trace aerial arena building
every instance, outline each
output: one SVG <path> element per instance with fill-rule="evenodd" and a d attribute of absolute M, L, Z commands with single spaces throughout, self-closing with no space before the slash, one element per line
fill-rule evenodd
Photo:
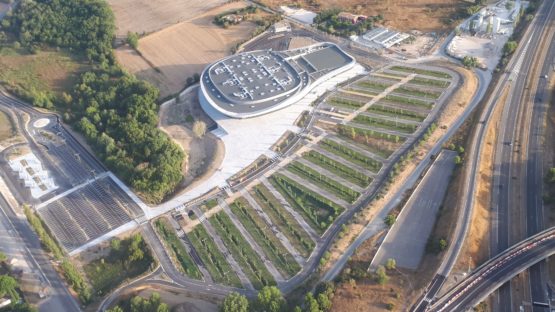
<path fill-rule="evenodd" d="M 356 63 L 355 59 L 343 51 L 336 45 L 332 43 L 320 43 L 306 47 L 285 51 L 272 51 L 266 50 L 247 52 L 230 56 L 208 66 L 202 73 L 200 82 L 199 97 L 201 105 L 208 114 L 215 110 L 229 117 L 236 118 L 248 118 L 267 114 L 286 107 L 300 100 L 316 86 L 354 67 Z"/>

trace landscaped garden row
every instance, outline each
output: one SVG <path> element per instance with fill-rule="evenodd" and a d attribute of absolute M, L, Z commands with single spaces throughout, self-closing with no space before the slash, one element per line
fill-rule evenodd
<path fill-rule="evenodd" d="M 353 122 L 374 127 L 389 130 L 401 132 L 409 134 L 413 133 L 417 128 L 418 126 L 414 124 L 408 124 L 397 121 L 394 121 L 386 119 L 377 118 L 369 116 L 358 114 L 353 120 Z"/>
<path fill-rule="evenodd" d="M 375 173 L 376 173 L 382 168 L 382 163 L 376 160 L 366 156 L 359 152 L 349 148 L 341 144 L 329 139 L 325 139 L 321 141 L 320 146 L 325 150 L 345 159 L 350 162 L 361 166 Z"/>
<path fill-rule="evenodd" d="M 287 278 L 291 277 L 297 273 L 301 268 L 292 256 L 273 233 L 268 225 L 255 211 L 244 198 L 239 198 L 230 205 L 231 210 L 241 221 L 244 227 L 263 250 L 266 255 L 272 262 L 280 273 Z"/>
<path fill-rule="evenodd" d="M 356 83 L 355 85 L 360 87 L 373 89 L 382 91 L 393 85 L 393 83 L 387 84 L 389 83 L 384 82 L 368 80 L 364 80 Z"/>
<path fill-rule="evenodd" d="M 342 212 L 345 209 L 332 201 L 324 197 L 301 185 L 297 182 L 281 174 L 275 174 L 271 176 L 270 181 L 277 190 L 282 194 L 292 207 L 298 211 L 319 234 L 323 234 L 325 231 Z"/>
<path fill-rule="evenodd" d="M 419 97 L 435 99 L 437 99 L 441 96 L 441 92 L 427 90 L 423 90 L 401 86 L 397 88 L 392 92 L 411 96 Z"/>
<path fill-rule="evenodd" d="M 276 284 L 274 279 L 260 258 L 233 223 L 227 214 L 223 211 L 214 215 L 210 218 L 210 222 L 215 229 L 227 248 L 231 253 L 253 285 L 256 289 L 260 289 L 265 286 Z"/>
<path fill-rule="evenodd" d="M 405 142 L 406 138 L 391 134 L 381 132 L 373 130 L 364 129 L 346 125 L 338 125 L 338 132 L 343 135 L 352 137 L 353 139 L 357 136 L 368 136 L 368 137 L 387 141 L 395 143 L 400 143 Z"/>
<path fill-rule="evenodd" d="M 303 257 L 308 258 L 315 246 L 315 243 L 290 213 L 286 210 L 264 185 L 260 184 L 253 188 L 252 193 L 254 198 L 271 220 L 274 225 L 278 227 L 282 234 L 284 234 L 292 245 Z"/>
<path fill-rule="evenodd" d="M 449 86 L 451 82 L 447 81 L 434 79 L 419 77 L 415 77 L 408 83 L 414 84 L 428 86 L 438 87 L 445 88 Z"/>
<path fill-rule="evenodd" d="M 425 120 L 426 116 L 409 110 L 398 108 L 388 106 L 379 104 L 376 103 L 370 106 L 367 110 L 367 112 L 393 117 L 398 117 L 402 119 L 416 121 L 421 122 Z"/>
<path fill-rule="evenodd" d="M 371 183 L 372 179 L 359 171 L 343 164 L 343 163 L 337 161 L 313 150 L 303 154 L 303 158 L 304 158 L 317 165 L 347 180 L 359 186 L 363 187 L 367 187 Z"/>
<path fill-rule="evenodd" d="M 163 240 L 167 246 L 173 256 L 179 263 L 181 267 L 181 271 L 185 273 L 188 276 L 194 279 L 201 280 L 202 276 L 199 270 L 190 256 L 187 251 L 185 247 L 177 235 L 175 231 L 165 219 L 161 218 L 155 221 L 156 230 Z"/>
<path fill-rule="evenodd" d="M 363 106 L 365 103 L 348 99 L 336 97 L 332 97 L 334 98 L 328 98 L 327 103 L 333 106 L 339 106 L 348 108 L 353 109 L 357 109 Z"/>
<path fill-rule="evenodd" d="M 434 103 L 429 101 L 427 101 L 411 98 L 407 98 L 402 96 L 398 96 L 390 94 L 387 94 L 383 99 L 390 102 L 402 104 L 407 104 L 422 107 L 427 109 L 431 109 L 433 107 Z"/>
<path fill-rule="evenodd" d="M 313 169 L 297 161 L 288 164 L 287 169 L 300 177 L 313 183 L 313 184 L 326 190 L 349 203 L 353 203 L 360 195 L 360 193 L 324 175 L 320 172 Z"/>
<path fill-rule="evenodd" d="M 190 240 L 197 253 L 203 262 L 206 268 L 215 282 L 237 287 L 242 287 L 240 280 L 226 260 L 223 254 L 220 252 L 215 243 L 202 225 L 198 225 L 188 234 L 191 238 Z"/>
<path fill-rule="evenodd" d="M 438 71 L 428 70 L 410 67 L 402 66 L 394 66 L 389 68 L 390 70 L 403 72 L 420 74 L 422 75 L 440 78 L 442 78 L 448 79 L 453 78 L 449 74 L 442 72 Z"/>

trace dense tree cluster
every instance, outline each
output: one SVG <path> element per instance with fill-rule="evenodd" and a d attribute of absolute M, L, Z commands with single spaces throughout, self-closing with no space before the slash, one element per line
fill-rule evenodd
<path fill-rule="evenodd" d="M 138 296 L 133 297 L 129 302 L 127 302 L 121 306 L 117 306 L 107 311 L 108 312 L 168 312 L 170 311 L 167 305 L 161 301 L 160 295 L 157 293 L 152 293 L 149 298 L 145 298 Z"/>
<path fill-rule="evenodd" d="M 36 44 L 45 43 L 57 47 L 62 47 L 79 52 L 84 52 L 89 60 L 93 60 L 102 63 L 112 60 L 112 42 L 114 35 L 115 26 L 113 13 L 105 0 L 23 0 L 9 20 L 3 25 L 9 27 L 19 39 L 22 45 L 31 47 Z"/>
<path fill-rule="evenodd" d="M 316 24 L 317 28 L 323 31 L 345 37 L 353 35 L 360 35 L 373 28 L 374 22 L 381 21 L 383 20 L 383 16 L 379 15 L 374 17 L 368 17 L 367 19 L 356 24 L 353 24 L 349 21 L 343 21 L 338 18 L 338 15 L 341 11 L 338 9 L 333 9 L 329 10 L 325 10 L 319 13 L 314 19 L 314 24 Z"/>
<path fill-rule="evenodd" d="M 181 167 L 185 154 L 163 133 L 157 127 L 157 107 L 155 102 L 159 94 L 158 90 L 151 85 L 121 71 L 107 71 L 101 70 L 84 73 L 75 87 L 71 95 L 73 101 L 69 102 L 71 113 L 70 118 L 75 122 L 77 127 L 86 137 L 107 165 L 151 201 L 158 202 L 171 192 L 182 179 Z"/>

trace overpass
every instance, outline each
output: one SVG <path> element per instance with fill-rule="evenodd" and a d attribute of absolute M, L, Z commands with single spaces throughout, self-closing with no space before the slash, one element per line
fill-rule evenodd
<path fill-rule="evenodd" d="M 449 311 L 467 311 L 482 301 L 493 292 L 516 275 L 555 253 L 555 227 L 553 227 L 528 238 L 514 245 L 485 263 L 479 267 L 440 298 L 429 303 L 426 311 L 440 312 Z"/>

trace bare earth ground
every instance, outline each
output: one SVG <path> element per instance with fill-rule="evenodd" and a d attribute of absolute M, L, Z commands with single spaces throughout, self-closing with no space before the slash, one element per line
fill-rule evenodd
<path fill-rule="evenodd" d="M 316 43 L 318 42 L 309 37 L 294 37 L 290 40 L 288 49 L 294 49 L 303 47 L 311 45 Z"/>
<path fill-rule="evenodd" d="M 200 120 L 205 122 L 209 127 L 212 122 L 200 107 L 197 94 L 198 88 L 194 87 L 189 89 L 188 93 L 182 97 L 182 100 L 174 103 L 168 103 L 161 106 L 159 113 L 159 126 L 161 130 L 165 132 L 184 150 L 187 155 L 183 168 L 184 179 L 176 193 L 181 193 L 191 186 L 199 183 L 205 178 L 211 176 L 214 171 L 218 169 L 224 157 L 225 149 L 223 142 L 209 132 L 201 138 L 196 138 L 192 131 L 193 120 Z"/>
<path fill-rule="evenodd" d="M 125 37 L 129 31 L 135 32 L 141 34 L 145 33 L 148 34 L 180 22 L 186 21 L 226 2 L 226 0 L 108 0 L 116 18 L 116 35 L 120 37 Z"/>
<path fill-rule="evenodd" d="M 325 9 L 338 8 L 354 13 L 359 13 L 371 16 L 381 14 L 385 17 L 384 25 L 402 31 L 419 30 L 425 32 L 443 32 L 451 29 L 457 24 L 449 20 L 454 19 L 458 11 L 462 11 L 469 3 L 462 0 L 390 0 L 386 1 L 380 0 L 298 0 L 291 1 L 269 0 L 260 1 L 274 8 L 277 8 L 282 5 L 293 4 L 298 4 L 305 8 L 318 12 Z M 315 3 L 319 4 L 319 6 L 312 5 Z"/>
<path fill-rule="evenodd" d="M 337 285 L 335 294 L 332 303 L 332 307 L 331 311 L 336 312 L 381 311 L 388 311 L 386 305 L 389 303 L 394 305 L 394 310 L 399 311 L 406 311 L 409 307 L 406 299 L 407 293 L 406 289 L 411 289 L 412 286 L 410 276 L 401 270 L 388 270 L 389 281 L 384 285 L 379 285 L 370 278 L 364 279 L 355 283 L 348 281 Z M 369 239 L 359 247 L 355 254 L 353 255 L 349 264 L 349 268 L 357 267 L 366 270 L 376 251 L 377 239 Z"/>
<path fill-rule="evenodd" d="M 256 27 L 254 23 L 246 22 L 225 29 L 213 24 L 214 16 L 225 11 L 246 6 L 244 1 L 229 3 L 209 11 L 192 19 L 169 27 L 140 39 L 139 48 L 141 55 L 126 46 L 118 48 L 115 53 L 119 63 L 130 72 L 135 74 L 140 78 L 150 82 L 160 89 L 162 98 L 180 91 L 185 84 L 187 78 L 199 73 L 209 64 L 230 54 L 231 49 L 238 43 L 248 38 Z"/>
<path fill-rule="evenodd" d="M 363 209 L 353 223 L 349 225 L 349 229 L 344 237 L 337 242 L 330 251 L 331 255 L 328 266 L 340 257 L 350 243 L 358 236 L 365 226 L 385 204 L 391 200 L 394 195 L 424 156 L 437 140 L 445 134 L 448 129 L 444 126 L 452 124 L 457 117 L 462 113 L 471 99 L 477 86 L 477 80 L 472 72 L 460 67 L 453 67 L 450 65 L 445 65 L 459 72 L 463 77 L 463 84 L 453 96 L 443 112 L 437 122 L 439 126 L 427 142 L 417 149 L 416 155 L 404 168 L 390 186 L 387 193 L 381 198 L 374 201 L 367 207 Z M 426 255 L 417 273 L 411 276 L 415 289 L 424 286 L 428 281 L 429 274 L 422 274 L 422 270 L 431 273 L 433 268 L 439 264 L 439 257 L 435 256 L 431 260 Z M 410 297 L 405 299 L 410 302 L 418 294 L 412 293 Z M 449 218 L 453 223 L 457 214 L 451 213 Z M 450 229 L 447 226 L 445 230 Z M 373 302 L 368 299 L 367 302 Z M 448 194 L 452 193 L 448 190 Z"/>
<path fill-rule="evenodd" d="M 0 112 L 0 142 L 1 142 L 10 138 L 14 135 L 14 130 L 12 126 L 12 122 L 10 117 L 5 113 L 1 111 Z"/>

